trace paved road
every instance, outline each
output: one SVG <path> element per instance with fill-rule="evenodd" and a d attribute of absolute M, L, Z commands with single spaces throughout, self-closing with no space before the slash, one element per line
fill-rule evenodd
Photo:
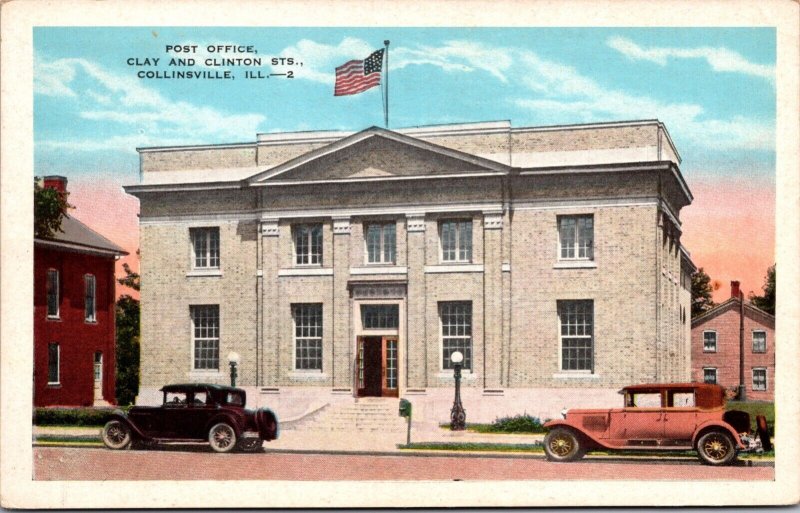
<path fill-rule="evenodd" d="M 393 455 L 345 454 L 305 454 L 278 452 L 268 452 L 253 454 L 215 454 L 206 449 L 181 449 L 137 451 L 112 451 L 104 449 L 49 447 L 34 447 L 34 475 L 36 480 L 218 480 L 222 479 L 239 480 L 508 480 L 620 479 L 667 480 L 774 480 L 774 468 L 769 466 L 753 466 L 709 467 L 692 460 L 685 460 L 681 463 L 632 460 L 624 461 L 587 458 L 579 462 L 563 464 L 547 462 L 543 457 L 517 456 L 410 454 Z"/>

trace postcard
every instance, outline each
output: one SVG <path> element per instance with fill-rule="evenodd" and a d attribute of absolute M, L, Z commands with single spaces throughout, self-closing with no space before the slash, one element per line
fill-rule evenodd
<path fill-rule="evenodd" d="M 16 508 L 619 506 L 624 505 L 758 505 L 798 503 L 798 303 L 791 293 L 798 279 L 798 6 L 791 2 L 496 2 L 112 2 L 33 2 L 3 4 L 2 79 L 2 456 L 2 506 Z"/>

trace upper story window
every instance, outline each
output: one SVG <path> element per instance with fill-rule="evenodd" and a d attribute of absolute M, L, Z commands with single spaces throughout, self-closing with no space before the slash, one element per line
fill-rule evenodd
<path fill-rule="evenodd" d="M 558 216 L 559 243 L 559 259 L 564 260 L 593 260 L 593 215 L 581 215 L 579 216 Z"/>
<path fill-rule="evenodd" d="M 459 351 L 463 356 L 463 369 L 472 370 L 472 302 L 440 302 L 439 307 L 441 326 L 442 352 L 442 369 L 452 369 L 454 365 L 451 359 L 452 353 Z"/>
<path fill-rule="evenodd" d="M 54 269 L 49 269 L 47 272 L 46 288 L 47 294 L 47 317 L 52 318 L 58 318 L 59 316 L 60 299 L 59 288 L 59 272 Z"/>
<path fill-rule="evenodd" d="M 449 220 L 440 223 L 440 236 L 443 262 L 471 262 L 472 258 L 472 220 Z"/>
<path fill-rule="evenodd" d="M 191 228 L 190 232 L 193 248 L 193 267 L 196 269 L 220 269 L 220 236 L 218 227 L 205 227 L 203 228 Z"/>
<path fill-rule="evenodd" d="M 752 332 L 752 351 L 755 353 L 765 353 L 767 346 L 767 336 L 765 331 L 761 330 L 756 330 Z"/>
<path fill-rule="evenodd" d="M 366 225 L 365 232 L 365 240 L 367 252 L 367 262 L 371 264 L 385 263 L 386 264 L 394 264 L 396 261 L 396 226 L 393 221 L 392 223 L 371 223 Z"/>
<path fill-rule="evenodd" d="M 85 287 L 85 322 L 96 322 L 96 280 L 94 275 L 90 274 L 86 274 L 84 277 Z"/>
<path fill-rule="evenodd" d="M 322 224 L 302 224 L 293 227 L 293 234 L 295 254 L 295 261 L 297 265 L 322 265 L 322 249 L 323 245 L 322 228 Z"/>
<path fill-rule="evenodd" d="M 703 352 L 717 352 L 717 335 L 716 331 L 703 331 Z"/>
<path fill-rule="evenodd" d="M 568 371 L 593 371 L 593 300 L 566 300 L 557 302 L 560 327 L 561 355 L 561 370 Z"/>
<path fill-rule="evenodd" d="M 192 320 L 193 370 L 219 370 L 220 320 L 219 305 L 198 305 L 189 307 Z"/>

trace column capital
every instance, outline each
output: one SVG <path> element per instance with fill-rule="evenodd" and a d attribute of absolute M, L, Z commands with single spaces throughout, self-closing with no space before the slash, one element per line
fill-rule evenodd
<path fill-rule="evenodd" d="M 484 211 L 483 216 L 484 217 L 483 221 L 484 228 L 485 230 L 496 229 L 503 229 L 503 211 Z"/>
<path fill-rule="evenodd" d="M 345 234 L 349 235 L 351 233 L 350 216 L 343 216 L 341 217 L 333 217 L 333 233 L 336 235 L 340 235 Z"/>
<path fill-rule="evenodd" d="M 275 237 L 279 236 L 279 222 L 278 218 L 261 218 L 261 232 L 262 236 L 267 237 Z"/>
<path fill-rule="evenodd" d="M 407 228 L 407 232 L 425 232 L 425 213 L 415 213 L 413 214 L 406 214 Z"/>

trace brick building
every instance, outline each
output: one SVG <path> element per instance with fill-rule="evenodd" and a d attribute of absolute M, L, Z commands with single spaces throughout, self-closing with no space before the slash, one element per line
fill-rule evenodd
<path fill-rule="evenodd" d="M 271 405 L 283 416 L 293 416 L 322 404 L 352 400 L 353 396 L 403 396 L 415 403 L 415 419 L 447 419 L 454 385 L 449 355 L 457 349 L 465 354 L 464 403 L 471 421 L 492 420 L 498 415 L 527 412 L 552 417 L 565 406 L 617 405 L 620 386 L 639 382 L 689 380 L 689 275 L 694 267 L 680 244 L 680 212 L 693 198 L 679 170 L 680 159 L 663 124 L 657 121 L 515 128 L 506 121 L 387 130 L 373 127 L 356 133 L 318 132 L 259 134 L 256 143 L 140 149 L 141 183 L 125 188 L 140 200 L 142 338 L 140 403 L 155 401 L 157 388 L 171 381 L 228 382 L 228 353 L 240 354 L 239 384 L 250 390 L 251 401 Z"/>
<path fill-rule="evenodd" d="M 34 406 L 84 406 L 114 404 L 115 397 L 115 260 L 127 252 L 74 218 L 68 216 L 62 219 L 61 230 L 49 238 L 34 238 Z M 66 192 L 67 178 L 59 176 L 44 177 L 43 186 Z"/>
<path fill-rule="evenodd" d="M 775 317 L 745 301 L 743 303 L 738 280 L 731 284 L 731 297 L 726 301 L 718 305 L 692 320 L 692 380 L 719 384 L 733 391 L 738 389 L 740 374 L 740 336 L 744 339 L 744 383 L 747 400 L 774 401 L 775 351 Z"/>

